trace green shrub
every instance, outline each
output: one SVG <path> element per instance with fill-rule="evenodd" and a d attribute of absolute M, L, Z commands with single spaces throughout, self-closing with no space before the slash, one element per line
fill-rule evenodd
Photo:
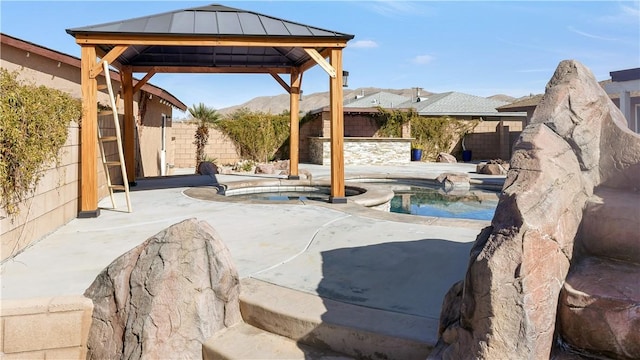
<path fill-rule="evenodd" d="M 59 150 L 67 141 L 69 123 L 73 120 L 79 120 L 81 116 L 81 102 L 60 91 L 42 86 L 25 84 L 17 79 L 18 72 L 11 73 L 4 69 L 0 69 L 0 140 L 0 177 L 2 192 L 0 204 L 10 217 L 18 214 L 20 203 L 33 192 L 43 174 L 43 169 L 53 161 L 59 161 Z"/>
<path fill-rule="evenodd" d="M 387 137 L 398 138 L 402 137 L 402 126 L 419 118 L 419 116 L 414 109 L 398 109 L 388 110 L 378 106 L 378 113 L 373 116 L 379 128 L 377 134 L 382 137 Z"/>
<path fill-rule="evenodd" d="M 261 112 L 253 112 L 245 108 L 236 111 L 228 116 L 227 118 L 216 123 L 216 126 L 232 140 L 240 150 L 240 153 L 243 158 L 253 160 L 259 162 L 266 162 L 272 159 L 277 150 L 281 147 L 290 135 L 290 117 L 288 111 L 277 115 Z"/>
<path fill-rule="evenodd" d="M 449 152 L 451 148 L 467 134 L 473 130 L 478 123 L 478 120 L 470 121 L 465 121 L 447 117 L 418 117 L 411 120 L 411 135 L 415 138 L 414 143 L 423 149 L 422 160 L 435 160 L 439 152 Z"/>

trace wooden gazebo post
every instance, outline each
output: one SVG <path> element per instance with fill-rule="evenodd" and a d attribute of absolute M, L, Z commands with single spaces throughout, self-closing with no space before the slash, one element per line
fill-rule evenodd
<path fill-rule="evenodd" d="M 299 179 L 299 120 L 299 110 L 300 92 L 302 73 L 298 69 L 294 68 L 291 73 L 290 98 L 290 168 L 289 179 L 295 180 Z"/>
<path fill-rule="evenodd" d="M 78 217 L 81 218 L 98 217 L 100 212 L 98 208 L 97 153 L 97 85 L 96 76 L 92 76 L 91 71 L 95 66 L 97 57 L 96 50 L 94 45 L 81 45 L 81 82 L 82 104 L 82 120 L 80 130 L 80 198 Z"/>
<path fill-rule="evenodd" d="M 343 153 L 344 135 L 343 93 L 342 62 L 342 48 L 332 48 L 330 54 L 330 62 L 336 73 L 335 76 L 330 78 L 330 113 L 331 121 L 330 125 L 331 139 L 331 191 L 330 202 L 335 203 L 346 203 L 345 191 L 344 172 L 344 157 Z"/>

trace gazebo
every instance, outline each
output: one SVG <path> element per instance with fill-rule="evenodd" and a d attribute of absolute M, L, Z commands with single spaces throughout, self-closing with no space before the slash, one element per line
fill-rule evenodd
<path fill-rule="evenodd" d="M 78 217 L 99 217 L 97 166 L 97 78 L 103 70 L 101 63 L 105 60 L 120 71 L 122 82 L 122 96 L 124 108 L 123 148 L 129 183 L 135 182 L 135 126 L 133 110 L 133 96 L 155 73 L 213 73 L 270 74 L 290 95 L 291 132 L 290 137 L 290 179 L 299 179 L 299 97 L 303 73 L 317 64 L 329 75 L 331 126 L 331 203 L 345 203 L 343 143 L 343 89 L 342 50 L 354 36 L 285 20 L 253 12 L 213 4 L 206 6 L 180 10 L 127 20 L 66 30 L 81 47 L 81 78 L 83 109 L 81 128 L 81 199 Z M 144 73 L 142 79 L 133 86 L 133 73 Z M 286 74 L 290 76 L 289 83 L 280 76 Z"/>

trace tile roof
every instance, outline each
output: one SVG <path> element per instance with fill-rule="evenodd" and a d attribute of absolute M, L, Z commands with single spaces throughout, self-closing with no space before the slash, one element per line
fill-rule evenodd
<path fill-rule="evenodd" d="M 344 104 L 345 107 L 354 108 L 374 108 L 380 106 L 384 108 L 398 108 L 400 104 L 405 103 L 411 99 L 408 97 L 382 91 L 357 98 L 345 101 Z"/>
<path fill-rule="evenodd" d="M 498 114 L 496 108 L 507 104 L 507 102 L 456 92 L 445 92 L 447 93 L 433 94 L 426 97 L 422 97 L 420 102 L 409 102 L 398 105 L 400 107 L 413 107 L 421 115 L 477 115 Z"/>

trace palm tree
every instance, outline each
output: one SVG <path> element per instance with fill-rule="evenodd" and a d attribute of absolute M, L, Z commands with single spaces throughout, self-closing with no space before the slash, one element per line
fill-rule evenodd
<path fill-rule="evenodd" d="M 200 164 L 205 160 L 205 154 L 204 150 L 209 138 L 209 126 L 220 120 L 220 116 L 215 109 L 208 107 L 202 103 L 200 103 L 189 108 L 188 110 L 193 119 L 197 122 L 198 126 L 195 133 L 196 157 L 196 173 L 198 173 Z"/>

